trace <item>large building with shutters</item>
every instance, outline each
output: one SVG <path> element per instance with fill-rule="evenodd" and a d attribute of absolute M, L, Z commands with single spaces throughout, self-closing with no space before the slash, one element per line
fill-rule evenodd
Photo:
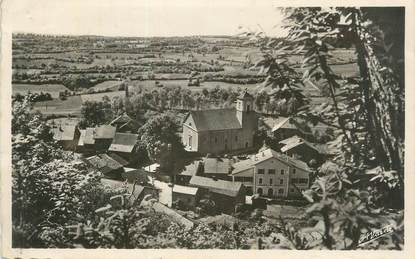
<path fill-rule="evenodd" d="M 185 117 L 183 125 L 182 143 L 187 151 L 196 152 L 203 154 L 211 153 L 212 154 L 218 154 L 253 148 L 253 138 L 258 126 L 258 118 L 256 113 L 253 109 L 254 103 L 254 99 L 250 94 L 245 91 L 237 100 L 236 107 L 237 108 L 194 111 L 192 111 Z"/>

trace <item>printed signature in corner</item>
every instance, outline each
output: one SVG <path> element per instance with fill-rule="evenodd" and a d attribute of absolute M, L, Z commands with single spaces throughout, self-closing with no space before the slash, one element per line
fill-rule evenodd
<path fill-rule="evenodd" d="M 381 237 L 391 233 L 394 231 L 392 225 L 388 225 L 386 226 L 385 226 L 380 229 L 375 230 L 368 232 L 364 234 L 359 238 L 359 242 L 358 246 L 361 246 L 366 244 Z"/>

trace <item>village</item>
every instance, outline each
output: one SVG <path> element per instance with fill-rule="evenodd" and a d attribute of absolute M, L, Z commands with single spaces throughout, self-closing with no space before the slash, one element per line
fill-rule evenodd
<path fill-rule="evenodd" d="M 273 204 L 282 205 L 291 204 L 305 204 L 301 193 L 307 189 L 314 177 L 314 169 L 332 156 L 322 144 L 315 144 L 306 140 L 307 136 L 296 124 L 295 119 L 288 117 L 266 118 L 269 134 L 278 141 L 271 146 L 279 147 L 273 149 L 264 141 L 259 149 L 254 145 L 254 137 L 258 128 L 258 120 L 263 119 L 255 110 L 254 97 L 245 89 L 237 99 L 234 108 L 214 109 L 191 111 L 184 116 L 182 121 L 181 142 L 190 159 L 181 172 L 175 175 L 163 174 L 159 171 L 160 164 L 154 163 L 137 167 L 135 151 L 140 136 L 136 134 L 138 123 L 127 114 L 123 113 L 108 124 L 82 129 L 75 125 L 54 125 L 54 138 L 64 149 L 75 153 L 90 169 L 101 173 L 103 183 L 114 188 L 125 186 L 134 199 L 129 201 L 137 205 L 150 199 L 156 200 L 161 211 L 172 213 L 175 219 L 184 224 L 190 220 L 183 211 L 191 211 L 199 215 L 203 211 L 209 215 L 233 215 L 238 212 L 257 209 L 265 210 L 272 209 Z"/>
<path fill-rule="evenodd" d="M 10 184 L 11 188 L 11 244 L 12 248 L 207 249 L 249 249 L 336 250 L 376 249 L 403 250 L 404 238 L 405 180 L 405 64 L 404 47 L 405 9 L 396 7 L 285 7 L 272 10 L 261 5 L 264 16 L 249 8 L 234 9 L 241 14 L 237 23 L 231 17 L 230 7 L 198 6 L 197 19 L 182 6 L 175 8 L 174 22 L 164 23 L 156 15 L 157 25 L 169 28 L 152 35 L 136 14 L 144 10 L 136 7 L 129 26 L 123 26 L 121 16 L 106 26 L 82 33 L 64 34 L 66 29 L 50 32 L 12 32 L 11 81 L 11 148 Z M 266 15 L 270 27 L 281 31 L 271 35 L 259 24 Z M 370 238 L 382 228 L 390 231 L 379 238 Z M 236 25 L 252 19 L 254 28 Z M 169 27 L 183 18 L 186 22 L 176 28 Z M 117 33 L 104 34 L 106 27 L 113 27 Z M 191 25 L 193 31 L 179 31 Z M 216 19 L 231 21 L 219 23 Z"/>

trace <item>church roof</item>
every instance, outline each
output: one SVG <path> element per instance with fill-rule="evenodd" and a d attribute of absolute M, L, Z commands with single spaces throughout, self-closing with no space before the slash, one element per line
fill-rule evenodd
<path fill-rule="evenodd" d="M 236 111 L 233 107 L 232 109 L 220 109 L 212 110 L 192 111 L 188 114 L 193 118 L 197 131 L 221 130 L 230 129 L 239 129 L 243 127 L 237 118 Z"/>

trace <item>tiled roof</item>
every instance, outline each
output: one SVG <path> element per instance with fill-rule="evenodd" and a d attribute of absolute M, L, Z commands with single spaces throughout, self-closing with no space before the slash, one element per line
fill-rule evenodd
<path fill-rule="evenodd" d="M 85 130 L 85 134 L 83 142 L 85 143 L 83 144 L 87 144 L 91 145 L 95 144 L 94 134 L 95 130 L 94 128 L 86 128 Z"/>
<path fill-rule="evenodd" d="M 61 126 L 57 128 L 53 129 L 54 136 L 52 137 L 56 140 L 59 141 L 63 141 L 74 140 L 76 128 L 76 126 L 72 125 L 64 125 L 66 126 Z"/>
<path fill-rule="evenodd" d="M 110 139 L 114 138 L 116 132 L 116 128 L 110 125 L 103 125 L 98 127 L 97 127 L 95 131 L 95 135 L 94 138 L 97 139 Z"/>
<path fill-rule="evenodd" d="M 215 180 L 210 178 L 197 176 L 193 176 L 190 181 L 188 185 L 204 188 L 209 189 L 209 191 L 233 197 L 237 196 L 242 187 L 242 183 L 233 182 L 221 180 Z"/>
<path fill-rule="evenodd" d="M 232 172 L 232 174 L 236 174 L 238 173 L 254 167 L 254 165 L 253 160 L 249 159 L 245 159 L 247 160 L 242 160 L 238 162 L 233 164 L 232 167 L 234 168 Z"/>
<path fill-rule="evenodd" d="M 272 131 L 275 131 L 281 128 L 288 129 L 297 129 L 297 126 L 292 122 L 290 117 L 287 118 L 283 117 L 279 117 L 275 122 L 274 126 L 272 127 Z"/>
<path fill-rule="evenodd" d="M 116 160 L 116 161 L 124 166 L 128 165 L 129 163 L 129 162 L 125 160 L 125 159 L 118 155 L 114 153 L 110 153 L 108 154 L 112 159 Z"/>
<path fill-rule="evenodd" d="M 241 124 L 237 118 L 235 109 L 215 109 L 217 110 L 212 110 L 192 111 L 188 114 L 193 118 L 197 131 L 219 130 L 230 129 L 238 129 L 242 128 Z"/>
<path fill-rule="evenodd" d="M 178 185 L 174 185 L 172 191 L 176 193 L 179 193 L 192 195 L 196 195 L 198 191 L 198 188 L 194 187 L 184 186 Z"/>
<path fill-rule="evenodd" d="M 111 146 L 109 147 L 109 151 L 120 152 L 131 153 L 133 150 L 137 142 L 138 135 L 137 134 L 125 133 L 115 133 Z"/>
<path fill-rule="evenodd" d="M 224 158 L 204 158 L 203 161 L 204 169 L 204 173 L 207 174 L 229 174 L 231 167 L 231 163 L 230 159 Z"/>
<path fill-rule="evenodd" d="M 122 164 L 121 164 L 106 154 L 100 154 L 87 158 L 86 159 L 86 160 L 91 166 L 105 174 L 123 167 Z"/>
<path fill-rule="evenodd" d="M 281 152 L 285 152 L 291 149 L 300 145 L 306 145 L 310 148 L 316 150 L 314 151 L 319 152 L 318 148 L 317 148 L 311 143 L 297 136 L 293 136 L 293 137 L 288 138 L 279 142 L 279 143 L 285 145 L 281 148 Z"/>
<path fill-rule="evenodd" d="M 273 157 L 284 163 L 288 164 L 297 168 L 310 172 L 310 169 L 305 162 L 299 160 L 277 152 L 271 149 L 267 149 L 267 150 L 262 151 L 250 158 L 253 160 L 253 164 L 255 165 L 269 159 Z"/>

